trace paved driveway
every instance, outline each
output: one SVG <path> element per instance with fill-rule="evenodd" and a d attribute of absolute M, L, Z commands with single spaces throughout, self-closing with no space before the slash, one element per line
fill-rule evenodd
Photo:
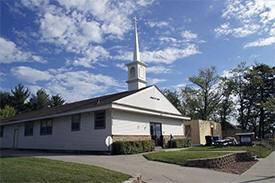
<path fill-rule="evenodd" d="M 226 183 L 231 182 L 240 176 L 237 175 L 224 173 L 206 169 L 186 167 L 170 164 L 158 162 L 148 161 L 140 154 L 137 155 L 118 156 L 88 155 L 80 155 L 50 156 L 41 156 L 44 158 L 74 162 L 95 165 L 106 168 L 126 173 L 131 175 L 135 175 L 138 173 L 142 174 L 144 181 L 148 183 Z"/>
<path fill-rule="evenodd" d="M 141 154 L 135 155 L 122 155 L 118 156 L 98 155 L 72 155 L 56 153 L 50 153 L 30 151 L 1 151 L 0 155 L 7 156 L 11 155 L 16 156 L 28 156 L 73 162 L 91 165 L 95 165 L 106 168 L 126 173 L 134 176 L 139 173 L 142 174 L 144 181 L 148 183 L 275 183 L 275 152 L 271 153 L 267 158 L 261 160 L 247 171 L 241 175 L 231 174 L 216 171 L 207 169 L 198 168 L 184 167 L 177 165 L 151 161 L 146 160 Z"/>

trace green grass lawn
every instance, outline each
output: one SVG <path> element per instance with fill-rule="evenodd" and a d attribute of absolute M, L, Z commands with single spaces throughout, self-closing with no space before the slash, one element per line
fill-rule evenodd
<path fill-rule="evenodd" d="M 192 151 L 194 152 L 188 151 L 183 150 L 181 151 L 172 151 L 164 152 L 166 151 L 151 153 L 142 155 L 146 158 L 146 159 L 155 161 L 159 161 L 169 163 L 181 165 L 186 165 L 187 160 L 203 158 L 209 158 L 221 156 L 229 153 L 227 152 L 206 152 Z"/>
<path fill-rule="evenodd" d="M 130 176 L 125 174 L 94 166 L 80 164 L 76 163 L 72 163 L 60 161 L 35 158 L 11 157 L 9 158 L 0 158 L 0 182 L 9 182 L 13 183 L 18 182 L 52 182 L 56 183 L 69 182 L 79 182 L 102 183 L 120 183 L 130 178 Z"/>
<path fill-rule="evenodd" d="M 192 147 L 188 149 L 184 150 L 187 151 L 246 151 L 251 152 L 261 158 L 264 158 L 268 156 L 272 151 L 272 149 L 262 145 L 258 145 L 254 146 L 227 146 L 223 147 L 207 146 Z"/>

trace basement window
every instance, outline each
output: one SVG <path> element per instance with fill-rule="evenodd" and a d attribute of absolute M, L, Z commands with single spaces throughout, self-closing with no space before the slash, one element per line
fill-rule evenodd
<path fill-rule="evenodd" d="M 81 114 L 74 114 L 76 115 L 72 115 L 71 122 L 71 131 L 80 131 L 80 126 L 81 118 Z"/>
<path fill-rule="evenodd" d="M 106 121 L 105 117 L 106 119 L 105 111 L 97 111 L 99 112 L 95 112 L 95 119 L 94 117 L 95 124 L 94 128 L 97 129 L 105 129 L 106 124 L 105 119 Z"/>
<path fill-rule="evenodd" d="M 33 122 L 29 122 L 25 123 L 24 135 L 27 136 L 33 136 Z"/>
<path fill-rule="evenodd" d="M 41 120 L 40 131 L 40 135 L 51 135 L 52 133 L 52 129 L 53 123 L 52 119 L 44 119 L 46 120 Z"/>

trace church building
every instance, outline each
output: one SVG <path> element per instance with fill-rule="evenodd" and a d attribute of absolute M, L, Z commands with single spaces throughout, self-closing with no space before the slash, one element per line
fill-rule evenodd
<path fill-rule="evenodd" d="M 156 86 L 146 86 L 146 64 L 141 61 L 139 49 L 137 26 L 135 20 L 134 30 L 135 34 L 134 41 L 133 61 L 127 64 L 128 70 L 128 91 L 112 94 L 90 99 L 67 104 L 51 108 L 46 108 L 18 115 L 1 120 L 0 125 L 0 148 L 36 149 L 51 150 L 110 151 L 111 143 L 115 141 L 148 140 L 153 139 L 157 146 L 163 146 L 163 141 L 167 141 L 172 134 L 174 138 L 184 138 L 184 121 L 191 119 L 183 116 L 169 101 Z"/>

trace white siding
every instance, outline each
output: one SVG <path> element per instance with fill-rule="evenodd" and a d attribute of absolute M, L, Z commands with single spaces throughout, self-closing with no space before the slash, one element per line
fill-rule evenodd
<path fill-rule="evenodd" d="M 24 124 L 12 125 L 5 126 L 3 138 L 0 138 L 0 143 L 1 147 L 6 148 L 12 148 L 13 144 L 14 129 L 17 128 L 19 129 L 19 137 L 18 148 L 41 149 L 47 149 L 70 150 L 86 150 L 103 151 L 108 150 L 105 144 L 105 140 L 107 136 L 111 135 L 111 125 L 110 110 L 106 110 L 106 129 L 94 129 L 94 112 L 82 113 L 81 116 L 81 120 L 80 131 L 71 131 L 71 116 L 66 116 L 53 119 L 53 124 L 52 135 L 40 135 L 40 121 L 35 121 L 34 123 L 33 136 L 24 136 Z"/>
<path fill-rule="evenodd" d="M 181 114 L 170 102 L 155 86 L 153 86 L 123 98 L 116 101 L 114 102 L 121 104 L 129 105 L 137 107 L 165 112 L 170 113 L 181 115 Z"/>
<path fill-rule="evenodd" d="M 152 115 L 136 113 L 122 111 L 120 110 L 112 110 L 112 135 L 150 135 L 150 122 L 157 122 L 162 123 L 162 131 L 163 135 L 184 135 L 184 129 L 183 120 L 179 119 L 175 119 L 156 116 Z"/>

